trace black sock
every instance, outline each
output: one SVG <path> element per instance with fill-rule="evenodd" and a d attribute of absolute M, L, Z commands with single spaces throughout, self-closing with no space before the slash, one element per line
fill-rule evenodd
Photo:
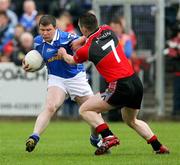
<path fill-rule="evenodd" d="M 112 131 L 108 129 L 108 128 L 106 129 L 105 129 L 101 132 L 100 133 L 103 139 L 104 138 L 108 136 L 113 135 L 113 133 L 111 132 Z"/>
<path fill-rule="evenodd" d="M 158 151 L 160 148 L 162 144 L 156 139 L 157 140 L 155 140 L 150 143 L 151 145 L 154 150 L 154 151 Z"/>

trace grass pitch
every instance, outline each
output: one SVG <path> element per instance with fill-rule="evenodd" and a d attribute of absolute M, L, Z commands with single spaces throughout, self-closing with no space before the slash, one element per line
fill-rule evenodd
<path fill-rule="evenodd" d="M 155 155 L 152 151 L 151 145 L 149 145 L 132 130 L 127 126 L 123 123 L 110 123 L 111 130 L 120 138 L 121 142 L 119 146 L 112 148 L 111 154 L 100 156 L 95 156 L 94 154 L 95 148 L 92 147 L 89 142 L 89 137 L 90 131 L 88 125 L 84 122 L 61 121 L 51 122 L 48 128 L 45 132 L 41 137 L 40 141 L 35 150 L 31 153 L 25 152 L 25 142 L 27 138 L 31 133 L 34 125 L 34 121 L 0 121 L 0 165 L 180 165 L 180 123 L 176 122 L 151 122 L 149 123 L 151 127 L 159 138 L 161 142 L 168 146 L 171 152 L 169 155 Z"/>

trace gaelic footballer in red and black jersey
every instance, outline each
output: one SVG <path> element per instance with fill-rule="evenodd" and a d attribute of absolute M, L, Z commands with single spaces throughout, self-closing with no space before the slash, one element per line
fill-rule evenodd
<path fill-rule="evenodd" d="M 115 34 L 108 25 L 100 26 L 99 29 L 95 32 L 89 36 L 86 42 L 82 47 L 78 49 L 73 57 L 76 63 L 81 63 L 87 60 L 92 61 L 95 65 L 100 74 L 102 75 L 109 84 L 109 85 L 105 92 L 101 93 L 101 97 L 110 104 L 120 108 L 125 106 L 136 109 L 140 109 L 143 93 L 143 89 L 142 84 L 138 77 L 134 73 L 133 69 L 124 53 L 122 48 Z"/>
<path fill-rule="evenodd" d="M 128 77 L 134 74 L 134 72 L 131 65 L 130 65 L 128 60 L 125 55 L 120 44 L 119 43 L 118 39 L 113 31 L 112 31 L 110 27 L 106 25 L 99 27 L 99 29 L 95 32 L 89 36 L 86 42 L 81 48 L 77 50 L 75 56 L 74 54 L 74 59 L 76 63 L 81 63 L 87 60 L 92 61 L 95 65 L 100 74 L 104 77 L 107 82 L 111 82 L 122 78 Z"/>

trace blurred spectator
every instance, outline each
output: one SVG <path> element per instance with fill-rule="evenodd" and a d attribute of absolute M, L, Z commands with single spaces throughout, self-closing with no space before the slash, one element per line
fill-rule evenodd
<path fill-rule="evenodd" d="M 36 26 L 32 29 L 31 33 L 32 31 L 33 36 L 35 36 L 39 34 L 39 29 L 38 24 L 39 26 L 39 21 L 42 15 L 43 17 L 44 13 L 45 12 L 40 11 L 40 13 L 39 11 L 35 18 L 36 24 Z"/>
<path fill-rule="evenodd" d="M 26 30 L 27 31 L 32 31 L 32 30 L 36 25 L 36 20 L 35 20 L 37 13 L 35 2 L 32 0 L 25 0 L 23 4 L 23 8 L 24 12 L 20 19 L 20 24 L 22 24 Z"/>
<path fill-rule="evenodd" d="M 177 34 L 174 37 L 167 41 L 167 47 L 164 52 L 164 53 L 169 56 L 165 59 L 171 61 L 169 64 L 171 65 L 171 71 L 175 72 L 174 73 L 173 90 L 173 115 L 176 116 L 180 116 L 180 22 L 177 22 L 177 24 L 175 28 L 174 27 L 174 32 Z M 167 65 L 166 67 L 168 67 Z"/>
<path fill-rule="evenodd" d="M 24 27 L 20 24 L 17 24 L 14 31 L 13 46 L 13 48 L 14 46 L 13 51 L 17 51 L 15 50 L 19 47 L 20 43 L 20 37 L 25 31 Z"/>
<path fill-rule="evenodd" d="M 56 17 L 58 17 L 60 13 L 60 12 L 64 11 L 64 10 L 69 12 L 73 17 L 72 16 L 72 21 L 76 28 L 78 25 L 78 19 L 81 14 L 86 11 L 90 10 L 92 7 L 92 0 L 54 0 L 51 3 L 50 7 L 49 5 L 49 14 L 54 15 Z"/>
<path fill-rule="evenodd" d="M 10 55 L 11 55 L 13 50 L 13 46 L 12 41 L 14 33 L 14 29 L 8 24 L 10 24 L 9 19 L 6 12 L 4 11 L 0 11 L 0 61 L 2 62 L 6 62 L 10 61 Z"/>
<path fill-rule="evenodd" d="M 130 28 L 127 32 L 126 27 L 127 26 L 126 23 L 125 17 L 121 16 L 120 15 L 119 19 L 121 23 L 122 27 L 123 25 L 124 32 L 125 30 L 130 39 L 132 44 L 132 48 L 133 50 L 131 56 L 131 62 L 135 72 L 138 73 L 140 72 L 142 66 L 144 68 L 145 65 L 146 67 L 145 60 L 145 59 L 141 57 L 142 58 L 137 57 L 136 51 L 135 51 L 137 44 L 137 38 L 133 30 L 131 29 Z"/>
<path fill-rule="evenodd" d="M 14 52 L 12 56 L 12 60 L 16 65 L 21 66 L 22 62 L 22 61 L 24 57 L 29 51 L 33 49 L 33 38 L 32 34 L 28 32 L 24 32 L 20 37 L 20 44 Z"/>
<path fill-rule="evenodd" d="M 118 18 L 114 18 L 116 19 L 112 19 L 110 22 L 110 27 L 111 25 L 112 29 L 115 33 L 119 39 L 120 45 L 121 43 L 123 50 L 124 48 L 124 52 L 127 58 L 130 58 L 132 54 L 133 51 L 131 38 L 130 37 L 127 33 L 126 35 L 124 28 L 122 24 Z"/>
<path fill-rule="evenodd" d="M 166 26 L 165 31 L 165 35 L 166 39 L 168 39 L 172 38 L 173 32 L 172 27 L 174 27 L 176 23 L 176 17 L 178 17 L 178 12 L 179 4 L 173 3 L 175 4 L 167 5 L 165 8 L 165 28 Z"/>
<path fill-rule="evenodd" d="M 10 0 L 0 0 L 0 11 L 5 11 L 6 12 L 10 22 L 9 25 L 10 26 L 15 27 L 17 25 L 18 21 L 17 15 L 11 10 L 9 8 L 10 4 Z"/>
<path fill-rule="evenodd" d="M 137 44 L 137 39 L 135 34 L 133 30 L 131 29 L 127 32 L 126 30 L 126 32 L 130 38 L 130 41 L 131 39 L 133 49 L 135 49 L 135 48 Z M 122 16 L 119 17 L 119 18 L 125 32 L 125 30 L 127 25 L 126 26 L 126 21 L 124 17 Z"/>
<path fill-rule="evenodd" d="M 63 31 L 65 31 L 71 33 L 75 33 L 75 29 L 73 25 L 72 18 L 71 14 L 67 11 L 64 11 L 59 17 L 57 23 L 58 21 L 58 26 L 57 24 L 58 28 L 59 28 Z"/>

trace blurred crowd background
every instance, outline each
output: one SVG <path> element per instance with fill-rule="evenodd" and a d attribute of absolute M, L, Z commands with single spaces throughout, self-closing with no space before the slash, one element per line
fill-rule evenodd
<path fill-rule="evenodd" d="M 89 10 L 93 7 L 90 0 L 83 1 L 81 0 L 76 0 L 72 1 L 66 0 L 59 1 L 55 0 L 51 1 L 45 0 L 41 1 L 25 0 L 26 1 L 19 0 L 21 1 L 0 0 L 0 62 L 9 62 L 11 61 L 18 65 L 21 65 L 21 61 L 23 57 L 28 51 L 32 49 L 33 39 L 34 36 L 38 35 L 38 27 L 37 27 L 39 19 L 43 14 L 50 14 L 54 15 L 57 19 L 58 27 L 65 31 L 76 33 L 80 33 L 77 29 L 77 20 L 80 14 L 85 11 Z"/>
<path fill-rule="evenodd" d="M 38 35 L 38 21 L 43 14 L 53 14 L 57 19 L 57 25 L 61 30 L 73 33 L 81 34 L 77 25 L 78 18 L 83 12 L 88 11 L 92 12 L 96 14 L 93 10 L 93 4 L 92 0 L 55 0 L 51 1 L 47 0 L 17 0 L 0 0 L 0 63 L 13 62 L 16 66 L 21 66 L 22 60 L 27 52 L 33 49 L 33 37 Z M 151 6 L 150 8 L 145 6 L 137 7 L 132 8 L 137 17 L 132 22 L 132 27 L 136 27 L 138 23 L 148 18 L 148 22 L 144 24 L 141 31 L 137 28 L 126 30 L 127 25 L 126 20 L 120 7 L 107 5 L 109 6 L 102 7 L 101 19 L 101 23 L 109 24 L 117 35 L 127 57 L 133 66 L 135 71 L 139 74 L 143 69 L 144 77 L 144 89 L 150 92 L 154 77 L 151 76 L 151 67 L 147 60 L 148 54 L 139 53 L 135 50 L 142 48 L 151 49 L 151 55 L 155 50 L 154 38 L 155 33 L 154 20 L 153 14 L 157 9 Z M 172 79 L 171 84 L 172 95 L 171 114 L 175 116 L 180 116 L 180 7 L 179 2 L 167 3 L 171 1 L 166 1 L 165 12 L 165 39 L 164 52 L 165 58 L 166 74 Z M 67 116 L 77 115 L 77 105 L 67 99 L 67 104 L 65 104 L 65 108 L 64 115 Z M 108 117 L 112 120 L 121 120 L 118 117 L 119 111 L 114 110 L 114 115 Z M 87 68 L 88 75 L 91 83 L 91 64 Z M 100 83 L 103 90 L 106 86 L 106 84 L 101 77 Z M 143 37 L 138 37 L 143 33 Z M 106 14 L 110 12 L 110 15 Z"/>

